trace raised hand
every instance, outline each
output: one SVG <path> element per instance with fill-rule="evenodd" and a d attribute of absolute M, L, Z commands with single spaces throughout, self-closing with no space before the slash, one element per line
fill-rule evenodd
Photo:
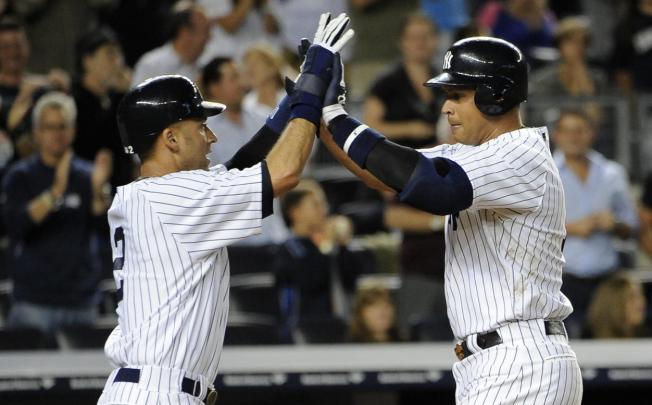
<path fill-rule="evenodd" d="M 308 47 L 304 61 L 301 67 L 301 73 L 290 96 L 290 103 L 292 111 L 291 118 L 303 118 L 317 125 L 321 116 L 321 110 L 324 104 L 324 97 L 333 74 L 333 67 L 336 53 L 349 41 L 354 34 L 352 29 L 348 29 L 349 19 L 344 13 L 331 21 L 330 13 L 321 15 L 314 39 L 314 43 Z M 305 49 L 306 41 L 302 41 L 302 45 Z"/>
<path fill-rule="evenodd" d="M 92 186 L 94 193 L 102 192 L 104 187 L 107 183 L 112 173 L 113 166 L 111 150 L 105 149 L 101 149 L 96 155 L 91 178 Z"/>
<path fill-rule="evenodd" d="M 52 196 L 55 200 L 60 198 L 64 195 L 67 188 L 70 169 L 71 161 L 73 154 L 72 149 L 68 149 L 58 163 L 55 169 L 54 180 L 51 189 Z"/>

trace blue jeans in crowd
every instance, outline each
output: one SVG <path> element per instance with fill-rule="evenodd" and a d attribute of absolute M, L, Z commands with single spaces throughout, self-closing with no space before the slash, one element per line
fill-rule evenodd
<path fill-rule="evenodd" d="M 92 305 L 82 308 L 71 308 L 46 306 L 27 302 L 13 301 L 7 320 L 7 327 L 11 329 L 26 328 L 35 328 L 47 333 L 51 333 L 62 327 L 73 326 L 81 326 L 92 325 L 96 321 L 97 315 L 97 309 Z"/>

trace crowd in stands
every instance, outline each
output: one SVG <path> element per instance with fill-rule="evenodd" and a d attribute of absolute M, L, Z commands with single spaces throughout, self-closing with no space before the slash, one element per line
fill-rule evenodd
<path fill-rule="evenodd" d="M 224 103 L 228 110 L 206 122 L 218 138 L 209 155 L 212 164 L 226 163 L 257 131 L 285 93 L 284 77 L 295 78 L 300 60 L 297 48 L 302 37 L 309 37 L 322 11 L 349 12 L 356 35 L 354 48 L 343 55 L 351 107 L 363 120 L 393 141 L 413 149 L 451 142 L 449 125 L 441 117 L 442 94 L 421 85 L 439 72 L 444 51 L 456 40 L 473 35 L 491 35 L 511 41 L 522 50 L 531 67 L 526 122 L 529 126 L 549 125 L 549 139 L 565 190 L 566 232 L 563 290 L 576 308 L 566 325 L 571 338 L 621 338 L 650 337 L 652 315 L 645 305 L 652 292 L 652 227 L 652 176 L 641 169 L 650 157 L 636 144 L 626 144 L 634 163 L 620 161 L 619 144 L 624 131 L 646 137 L 648 110 L 630 107 L 643 115 L 614 113 L 614 102 L 636 107 L 652 88 L 652 0 L 617 2 L 522 0 L 332 0 L 328 1 L 278 0 L 94 0 L 0 0 L 0 163 L 1 193 L 0 334 L 30 328 L 52 335 L 68 328 L 111 328 L 115 323 L 116 288 L 111 287 L 113 257 L 106 212 L 116 188 L 138 178 L 138 161 L 123 152 L 114 113 L 124 92 L 157 74 L 182 74 L 197 82 L 206 100 Z M 394 197 L 370 190 L 339 167 L 318 145 L 301 184 L 274 204 L 275 214 L 265 219 L 261 235 L 238 243 L 231 251 L 232 311 L 226 344 L 267 343 L 388 342 L 434 340 L 450 341 L 453 337 L 447 322 L 444 283 L 446 219 L 396 203 Z"/>

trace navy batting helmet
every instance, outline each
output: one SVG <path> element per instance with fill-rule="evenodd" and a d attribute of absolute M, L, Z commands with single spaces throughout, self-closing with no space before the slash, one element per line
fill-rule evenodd
<path fill-rule="evenodd" d="M 528 67 L 523 55 L 517 47 L 509 42 L 500 39 L 488 37 L 471 37 L 455 42 L 445 55 L 442 73 L 428 81 L 425 85 L 431 87 L 454 86 L 473 87 L 476 91 L 474 101 L 479 110 L 485 114 L 495 116 L 503 114 L 527 99 Z"/>
<path fill-rule="evenodd" d="M 158 136 L 166 127 L 176 122 L 192 118 L 203 119 L 220 113 L 226 109 L 225 105 L 218 103 L 203 101 L 201 94 L 193 82 L 184 76 L 174 75 L 167 75 L 148 79 L 129 91 L 120 102 L 117 111 L 117 119 L 121 139 L 126 153 L 143 153 L 150 149 Z"/>

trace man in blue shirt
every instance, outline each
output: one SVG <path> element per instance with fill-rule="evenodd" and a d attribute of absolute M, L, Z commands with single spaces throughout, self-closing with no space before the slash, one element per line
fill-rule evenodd
<path fill-rule="evenodd" d="M 100 274 L 92 264 L 90 246 L 95 218 L 106 212 L 110 188 L 107 183 L 112 171 L 111 153 L 103 150 L 98 153 L 94 165 L 73 155 L 71 148 L 75 130 L 76 110 L 73 99 L 62 93 L 49 93 L 38 100 L 33 112 L 34 135 L 39 151 L 14 165 L 6 175 L 3 185 L 3 215 L 10 240 L 9 269 L 13 285 L 13 303 L 8 319 L 8 326 L 13 328 L 30 327 L 49 332 L 63 326 L 93 323 L 96 314 L 95 303 Z"/>
<path fill-rule="evenodd" d="M 566 221 L 567 237 L 564 249 L 565 264 L 562 290 L 572 302 L 575 310 L 569 319 L 567 326 L 570 334 L 576 336 L 580 334 L 590 298 L 597 284 L 620 267 L 619 254 L 616 243 L 617 238 L 626 239 L 634 236 L 638 224 L 636 208 L 629 193 L 629 185 L 626 171 L 619 163 L 609 160 L 591 148 L 596 136 L 590 118 L 582 111 L 569 110 L 561 113 L 553 139 L 557 148 L 554 158 L 560 174 L 564 188 L 566 207 Z"/>

